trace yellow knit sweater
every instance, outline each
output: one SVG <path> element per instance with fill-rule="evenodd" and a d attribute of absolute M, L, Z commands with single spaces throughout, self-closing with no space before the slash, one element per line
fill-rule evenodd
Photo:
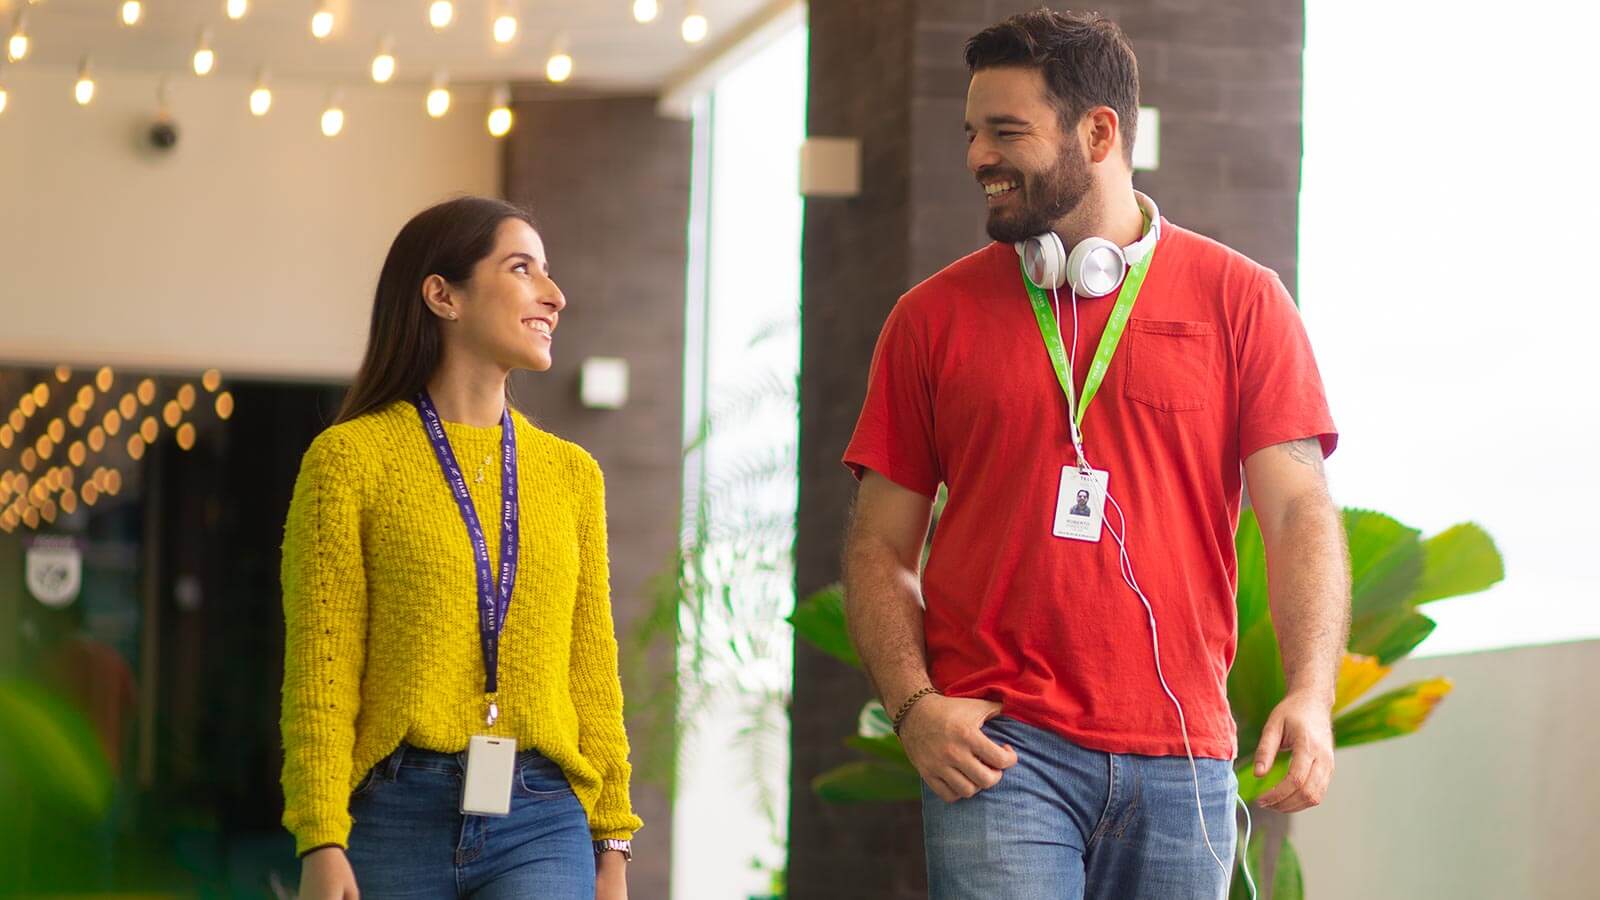
<path fill-rule="evenodd" d="M 628 838 L 643 824 L 632 812 L 629 796 L 630 769 L 611 611 L 603 481 L 598 464 L 582 448 L 542 431 L 516 413 L 521 552 L 513 596 L 502 634 L 498 680 L 499 721 L 485 729 L 484 667 L 479 640 L 475 568 L 468 534 L 414 406 L 405 400 L 324 431 L 305 453 L 286 524 L 282 576 L 287 634 L 282 702 L 284 822 L 302 852 L 325 843 L 345 846 L 350 832 L 349 793 L 367 770 L 403 742 L 435 752 L 461 752 L 475 733 L 512 737 L 561 766 L 588 815 L 594 838 Z M 501 493 L 500 428 L 444 424 L 482 522 L 497 523 Z M 498 528 L 486 527 L 492 565 L 498 566 Z"/>

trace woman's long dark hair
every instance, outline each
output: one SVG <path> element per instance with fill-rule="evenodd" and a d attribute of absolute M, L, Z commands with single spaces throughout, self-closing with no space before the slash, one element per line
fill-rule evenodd
<path fill-rule="evenodd" d="M 401 230 L 392 243 L 382 269 L 375 294 L 368 340 L 363 362 L 335 420 L 338 424 L 413 396 L 424 387 L 441 360 L 440 323 L 423 301 L 422 284 L 429 275 L 437 274 L 454 285 L 468 281 L 476 264 L 493 251 L 497 229 L 506 219 L 517 219 L 535 227 L 529 212 L 499 199 L 467 196 L 440 203 L 416 215 Z"/>

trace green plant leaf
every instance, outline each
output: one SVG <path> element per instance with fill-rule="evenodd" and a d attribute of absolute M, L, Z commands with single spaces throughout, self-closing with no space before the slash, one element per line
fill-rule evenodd
<path fill-rule="evenodd" d="M 1246 508 L 1241 513 L 1236 535 L 1237 573 L 1238 586 L 1236 596 L 1239 633 L 1243 634 L 1269 615 L 1268 582 L 1264 547 L 1258 521 L 1252 509 Z"/>
<path fill-rule="evenodd" d="M 915 770 L 898 739 L 891 736 L 870 738 L 858 736 L 847 738 L 845 742 L 847 746 L 868 754 L 889 763 L 915 773 Z"/>
<path fill-rule="evenodd" d="M 1409 611 L 1385 621 L 1381 627 L 1373 626 L 1370 646 L 1372 655 L 1383 665 L 1390 665 L 1407 655 L 1432 633 L 1437 624 L 1429 617 L 1413 611 Z"/>
<path fill-rule="evenodd" d="M 921 779 L 913 772 L 877 759 L 845 764 L 818 776 L 812 783 L 813 790 L 823 801 L 841 804 L 875 802 L 895 802 L 916 800 L 921 798 Z"/>
<path fill-rule="evenodd" d="M 1348 509 L 1343 513 L 1351 560 L 1352 590 L 1352 617 L 1349 650 L 1383 659 L 1377 648 L 1394 630 L 1397 618 L 1409 613 L 1409 600 L 1422 576 L 1423 552 L 1419 532 L 1384 514 L 1364 510 Z"/>
<path fill-rule="evenodd" d="M 1280 755 L 1273 766 L 1264 777 L 1258 778 L 1254 775 L 1253 757 L 1243 756 L 1235 765 L 1235 774 L 1239 784 L 1239 796 L 1247 804 L 1252 803 L 1279 783 L 1286 776 L 1291 759 L 1288 755 Z"/>
<path fill-rule="evenodd" d="M 1421 604 L 1441 599 L 1480 592 L 1502 580 L 1505 575 L 1503 560 L 1492 539 L 1481 527 L 1472 523 L 1461 523 L 1423 542 L 1424 559 L 1421 577 L 1410 599 L 1411 604 Z"/>
<path fill-rule="evenodd" d="M 857 669 L 861 669 L 862 665 L 849 639 L 844 616 L 842 586 L 835 584 L 815 592 L 797 604 L 795 610 L 787 619 L 800 637 L 816 648 Z"/>
<path fill-rule="evenodd" d="M 1252 753 L 1269 713 L 1283 697 L 1285 688 L 1279 650 L 1271 623 L 1265 551 L 1257 519 L 1252 509 L 1245 509 L 1241 513 L 1236 539 L 1238 589 L 1236 596 L 1239 641 L 1228 679 L 1229 701 L 1238 729 L 1241 752 L 1246 755 Z"/>
<path fill-rule="evenodd" d="M 30 683 L 16 679 L 0 681 L 0 767 L 15 772 L 31 794 L 35 811 L 46 816 L 64 816 L 85 822 L 98 820 L 107 812 L 114 782 L 99 739 L 84 717 L 64 701 Z"/>
<path fill-rule="evenodd" d="M 1285 838 L 1279 847 L 1271 894 L 1272 900 L 1303 900 L 1304 894 L 1303 874 L 1297 854 L 1291 842 Z M 1263 871 L 1266 852 L 1267 837 L 1264 831 L 1257 831 L 1252 835 L 1244 857 L 1248 860 L 1251 875 L 1258 881 Z M 1244 877 L 1236 861 L 1228 900 L 1250 900 L 1250 893 Z"/>
<path fill-rule="evenodd" d="M 864 705 L 858 717 L 857 735 L 867 738 L 895 737 L 892 720 L 878 700 L 869 700 Z"/>
<path fill-rule="evenodd" d="M 1260 733 L 1272 711 L 1286 694 L 1286 684 L 1279 651 L 1270 616 L 1263 616 L 1240 635 L 1234 663 L 1228 677 L 1229 702 L 1237 726 L 1240 755 L 1246 757 L 1254 752 Z"/>
<path fill-rule="evenodd" d="M 1448 678 L 1435 678 L 1414 683 L 1382 695 L 1336 718 L 1333 724 L 1336 746 L 1344 747 L 1402 736 L 1416 731 L 1425 723 L 1441 700 L 1451 692 L 1453 685 Z"/>

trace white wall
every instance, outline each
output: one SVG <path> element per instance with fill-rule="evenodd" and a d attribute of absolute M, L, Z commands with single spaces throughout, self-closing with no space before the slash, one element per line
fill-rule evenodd
<path fill-rule="evenodd" d="M 1339 751 L 1334 783 L 1323 807 L 1295 816 L 1290 833 L 1305 867 L 1307 895 L 1313 898 L 1515 900 L 1590 900 L 1600 896 L 1600 711 L 1594 688 L 1600 681 L 1600 640 L 1403 661 L 1377 691 L 1436 675 L 1451 677 L 1456 686 L 1421 732 L 1406 738 Z"/>
<path fill-rule="evenodd" d="M 484 128 L 485 103 L 458 90 L 449 116 L 439 122 L 426 117 L 419 88 L 367 86 L 345 91 L 345 132 L 334 141 L 322 137 L 318 122 L 328 94 L 321 85 L 279 83 L 270 115 L 256 120 L 246 106 L 252 82 L 239 78 L 174 77 L 170 95 L 182 138 L 173 153 L 159 157 L 139 148 L 140 137 L 156 111 L 157 78 L 144 74 L 97 71 L 98 95 L 87 109 L 71 101 L 75 71 L 11 65 L 3 74 L 10 100 L 0 119 L 0 362 L 116 364 L 162 369 L 222 368 L 225 373 L 321 378 L 349 377 L 360 360 L 376 278 L 389 242 L 411 213 L 457 192 L 499 193 L 499 150 Z"/>

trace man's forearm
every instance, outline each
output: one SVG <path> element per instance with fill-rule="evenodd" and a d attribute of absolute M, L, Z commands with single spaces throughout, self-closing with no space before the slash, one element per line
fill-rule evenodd
<path fill-rule="evenodd" d="M 1289 508 L 1273 534 L 1264 533 L 1270 576 L 1270 602 L 1289 694 L 1308 693 L 1333 703 L 1338 667 L 1349 637 L 1350 583 L 1347 545 L 1340 516 L 1325 492 L 1304 497 Z"/>
<path fill-rule="evenodd" d="M 845 553 L 845 612 L 850 639 L 888 713 L 893 716 L 902 702 L 929 683 L 919 579 L 916 569 L 908 569 L 888 545 L 868 539 L 852 539 Z"/>

